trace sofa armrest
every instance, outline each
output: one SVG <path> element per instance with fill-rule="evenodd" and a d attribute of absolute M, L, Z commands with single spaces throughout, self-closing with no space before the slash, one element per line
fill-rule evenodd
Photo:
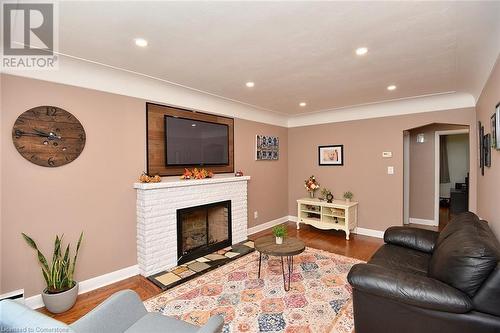
<path fill-rule="evenodd" d="M 374 295 L 410 305 L 427 309 L 455 313 L 464 313 L 469 312 L 472 308 L 472 301 L 466 294 L 452 287 L 437 280 L 427 277 L 390 269 L 372 264 L 357 264 L 353 266 L 348 275 L 348 280 L 354 289 Z"/>
<path fill-rule="evenodd" d="M 73 330 L 78 333 L 105 332 L 111 333 L 116 332 L 124 332 L 131 326 L 141 318 L 147 314 L 147 311 L 139 297 L 133 290 L 124 290 L 116 293 L 111 296 L 91 311 L 77 321 L 70 325 Z"/>
<path fill-rule="evenodd" d="M 428 253 L 432 253 L 434 249 L 439 233 L 435 231 L 417 228 L 401 226 L 391 227 L 386 230 L 384 234 L 384 242 L 405 247 L 424 252 Z"/>
<path fill-rule="evenodd" d="M 219 315 L 210 318 L 207 323 L 200 328 L 197 332 L 198 333 L 218 333 L 222 332 L 222 330 L 224 323 L 223 317 Z"/>

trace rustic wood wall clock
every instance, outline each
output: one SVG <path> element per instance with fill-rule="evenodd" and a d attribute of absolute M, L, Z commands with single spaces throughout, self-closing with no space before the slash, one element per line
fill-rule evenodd
<path fill-rule="evenodd" d="M 53 106 L 39 106 L 24 112 L 17 119 L 13 127 L 12 133 L 12 137 L 14 145 L 20 154 L 29 161 L 35 164 L 46 167 L 58 167 L 69 163 L 76 159 L 84 149 L 86 138 L 85 130 L 77 118 L 66 110 Z"/>

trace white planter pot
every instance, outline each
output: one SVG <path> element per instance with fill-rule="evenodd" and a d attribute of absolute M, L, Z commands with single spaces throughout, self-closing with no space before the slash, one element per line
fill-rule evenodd
<path fill-rule="evenodd" d="M 351 199 L 347 198 L 345 199 L 347 203 L 350 203 L 351 201 Z"/>
<path fill-rule="evenodd" d="M 42 293 L 42 298 L 46 308 L 49 312 L 54 313 L 61 313 L 66 311 L 70 309 L 75 304 L 78 294 L 79 286 L 77 282 L 74 287 L 66 291 L 60 293 L 54 294 L 47 294 L 45 289 Z"/>
<path fill-rule="evenodd" d="M 276 237 L 276 244 L 282 244 L 283 242 L 283 237 Z"/>

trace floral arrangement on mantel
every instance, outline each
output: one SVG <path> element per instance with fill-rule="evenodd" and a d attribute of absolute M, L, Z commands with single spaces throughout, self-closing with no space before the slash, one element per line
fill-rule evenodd
<path fill-rule="evenodd" d="M 314 196 L 315 191 L 320 188 L 320 184 L 319 184 L 314 176 L 315 175 L 311 175 L 306 181 L 305 179 L 305 187 L 306 189 L 309 193 L 312 199 Z"/>
<path fill-rule="evenodd" d="M 201 169 L 195 168 L 191 170 L 186 168 L 180 178 L 181 179 L 185 180 L 192 179 L 200 179 L 211 178 L 213 177 L 213 173 L 203 168 Z"/>
<path fill-rule="evenodd" d="M 156 183 L 161 182 L 161 178 L 159 175 L 151 176 L 149 175 L 145 172 L 144 171 L 140 177 L 139 176 L 139 181 L 142 183 Z"/>

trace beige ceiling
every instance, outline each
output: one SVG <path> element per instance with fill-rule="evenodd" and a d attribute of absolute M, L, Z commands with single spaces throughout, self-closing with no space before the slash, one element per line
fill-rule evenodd
<path fill-rule="evenodd" d="M 293 115 L 402 98 L 455 91 L 469 93 L 477 98 L 498 56 L 500 48 L 500 2 L 66 2 L 60 3 L 59 52 L 133 71 L 288 115 Z M 136 36 L 149 40 L 148 48 L 138 48 L 132 41 Z M 356 56 L 353 51 L 360 46 L 369 47 L 369 53 L 363 57 Z M 256 86 L 252 89 L 245 87 L 245 81 L 254 81 Z M 399 87 L 391 93 L 385 89 L 391 83 Z M 309 104 L 304 109 L 297 105 L 304 100 Z"/>

